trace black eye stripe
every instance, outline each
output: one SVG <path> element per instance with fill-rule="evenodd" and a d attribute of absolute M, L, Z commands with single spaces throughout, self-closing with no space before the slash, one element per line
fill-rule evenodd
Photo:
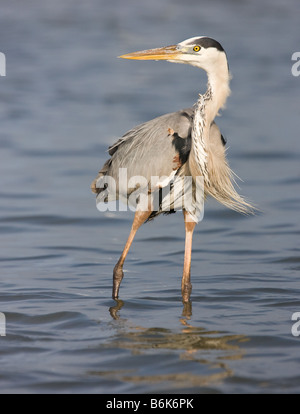
<path fill-rule="evenodd" d="M 224 50 L 220 43 L 215 40 L 211 38 L 206 37 L 202 37 L 202 38 L 195 39 L 194 38 L 190 44 L 194 44 L 207 49 L 207 48 L 212 47 L 213 47 L 220 51 L 224 51 Z"/>

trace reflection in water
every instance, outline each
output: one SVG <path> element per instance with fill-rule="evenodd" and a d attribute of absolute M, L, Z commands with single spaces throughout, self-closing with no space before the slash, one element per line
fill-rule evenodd
<path fill-rule="evenodd" d="M 117 300 L 115 305 L 109 309 L 111 316 L 120 323 L 117 327 L 118 333 L 107 346 L 113 348 L 130 350 L 134 355 L 149 356 L 160 353 L 162 360 L 167 356 L 174 355 L 177 361 L 172 367 L 171 372 L 163 372 L 169 370 L 162 368 L 161 373 L 152 375 L 149 368 L 149 374 L 144 373 L 140 375 L 131 371 L 124 372 L 116 371 L 105 374 L 117 374 L 124 381 L 141 384 L 145 383 L 172 383 L 172 386 L 179 387 L 183 389 L 201 386 L 207 386 L 225 379 L 233 375 L 233 371 L 228 361 L 241 359 L 244 353 L 239 344 L 248 340 L 245 335 L 227 335 L 218 331 L 209 331 L 203 328 L 192 326 L 191 320 L 192 310 L 191 302 L 184 303 L 180 321 L 182 326 L 179 331 L 159 327 L 147 328 L 139 326 L 129 326 L 128 320 L 120 318 L 120 311 L 124 305 L 123 301 Z M 184 364 L 192 364 L 192 370 L 188 367 Z"/>
<path fill-rule="evenodd" d="M 113 319 L 119 319 L 120 317 L 118 312 L 119 312 L 124 305 L 124 301 L 123 301 L 119 299 L 115 299 L 116 305 L 112 307 L 109 308 L 109 312 Z M 183 302 L 183 309 L 182 316 L 188 319 L 191 317 L 192 313 L 192 302 L 190 301 L 186 302 Z M 181 319 L 182 324 L 186 324 L 186 321 L 183 319 Z"/>
<path fill-rule="evenodd" d="M 113 319 L 119 319 L 120 317 L 118 313 L 119 310 L 123 307 L 124 303 L 122 300 L 116 299 L 116 305 L 112 307 L 109 308 L 110 315 L 111 315 Z"/>

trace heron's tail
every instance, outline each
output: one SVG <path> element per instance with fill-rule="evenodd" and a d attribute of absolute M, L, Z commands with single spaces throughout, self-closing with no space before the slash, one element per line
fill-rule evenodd
<path fill-rule="evenodd" d="M 216 199 L 219 202 L 229 208 L 243 214 L 254 214 L 257 209 L 247 200 L 237 192 L 235 188 L 236 182 L 235 177 L 237 177 L 235 173 L 231 169 L 226 160 L 221 169 L 220 166 L 216 168 L 212 165 L 210 169 L 210 185 L 205 185 L 205 191 L 206 195 L 209 195 Z"/>
<path fill-rule="evenodd" d="M 105 190 L 105 187 L 101 187 L 101 184 L 99 187 L 99 180 L 106 175 L 108 171 L 111 164 L 111 159 L 110 159 L 106 161 L 102 168 L 99 172 L 97 176 L 93 181 L 91 184 L 90 188 L 93 193 L 98 194 Z"/>

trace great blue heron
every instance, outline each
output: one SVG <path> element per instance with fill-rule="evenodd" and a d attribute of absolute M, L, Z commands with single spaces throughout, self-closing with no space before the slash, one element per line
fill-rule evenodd
<path fill-rule="evenodd" d="M 235 191 L 233 174 L 226 160 L 225 153 L 225 141 L 214 121 L 219 109 L 223 107 L 230 93 L 229 83 L 230 77 L 226 54 L 220 43 L 210 37 L 194 37 L 175 45 L 131 53 L 120 56 L 120 58 L 142 60 L 162 60 L 193 65 L 206 71 L 208 78 L 207 90 L 198 100 L 194 107 L 161 116 L 133 128 L 109 148 L 110 159 L 106 162 L 90 187 L 97 195 L 98 202 L 109 200 L 109 192 L 107 184 L 103 184 L 104 178 L 111 177 L 119 183 L 120 168 L 127 168 L 125 186 L 117 185 L 115 198 L 128 199 L 134 188 L 129 188 L 127 184 L 132 176 L 141 176 L 146 179 L 148 203 L 146 208 L 136 210 L 131 230 L 124 249 L 113 271 L 113 299 L 118 298 L 120 284 L 123 277 L 123 265 L 138 228 L 146 221 L 161 213 L 173 213 L 180 197 L 185 223 L 185 254 L 181 289 L 183 302 L 189 301 L 192 286 L 190 280 L 191 257 L 193 232 L 198 219 L 194 209 L 202 210 L 201 201 L 193 199 L 192 208 L 185 206 L 183 190 L 174 196 L 174 189 L 178 181 L 184 177 L 192 178 L 192 195 L 196 191 L 196 177 L 202 177 L 204 197 L 211 196 L 227 207 L 242 213 L 252 212 L 252 206 Z M 168 192 L 173 194 L 167 207 L 161 194 L 163 189 L 168 187 Z M 159 208 L 154 211 L 153 200 L 154 195 L 160 194 Z M 154 184 L 150 177 L 169 177 Z"/>

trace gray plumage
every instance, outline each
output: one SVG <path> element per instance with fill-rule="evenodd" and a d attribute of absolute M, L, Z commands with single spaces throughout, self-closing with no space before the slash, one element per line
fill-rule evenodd
<path fill-rule="evenodd" d="M 170 176 L 174 170 L 189 168 L 186 164 L 190 155 L 191 143 L 191 135 L 195 108 L 188 108 L 183 110 L 158 117 L 133 128 L 109 148 L 108 152 L 111 158 L 107 160 L 96 178 L 92 183 L 91 188 L 94 193 L 99 194 L 98 202 L 106 202 L 108 197 L 101 199 L 101 192 L 105 189 L 101 184 L 101 178 L 107 175 L 114 178 L 117 185 L 117 199 L 120 192 L 123 200 L 132 193 L 127 188 L 129 179 L 134 176 L 141 176 L 147 179 L 150 192 L 151 177 L 155 176 L 159 177 Z M 228 207 L 243 213 L 251 212 L 251 206 L 235 191 L 233 174 L 226 160 L 226 153 L 225 140 L 215 122 L 210 126 L 210 133 L 207 151 L 209 152 L 208 171 L 210 186 L 205 186 L 205 195 L 210 195 Z M 127 168 L 127 179 L 125 188 L 118 188 L 120 168 Z M 161 213 L 168 213 L 168 210 L 152 212 L 151 219 Z M 179 159 L 180 167 L 174 159 Z M 174 212 L 170 206 L 169 211 Z M 114 200 L 113 196 L 110 201 Z"/>
<path fill-rule="evenodd" d="M 195 37 L 174 45 L 120 56 L 127 59 L 144 60 L 166 60 L 171 62 L 184 63 L 206 70 L 208 77 L 207 91 L 199 97 L 194 107 L 161 116 L 133 128 L 108 149 L 111 158 L 107 160 L 91 186 L 92 191 L 97 194 L 97 203 L 107 202 L 116 199 L 135 204 L 136 210 L 131 230 L 122 254 L 114 269 L 113 278 L 113 299 L 118 298 L 120 284 L 124 276 L 123 265 L 137 230 L 143 223 L 162 213 L 169 213 L 179 209 L 183 210 L 186 231 L 184 263 L 181 287 L 183 302 L 189 301 L 192 286 L 190 280 L 191 257 L 193 232 L 196 224 L 202 216 L 205 197 L 211 196 L 227 207 L 242 213 L 253 213 L 253 208 L 235 189 L 234 174 L 231 170 L 226 159 L 225 141 L 214 120 L 220 109 L 224 107 L 230 92 L 230 76 L 226 54 L 219 42 L 207 37 Z M 109 185 L 109 178 L 115 183 L 115 187 Z M 143 179 L 134 181 L 137 176 Z"/>

